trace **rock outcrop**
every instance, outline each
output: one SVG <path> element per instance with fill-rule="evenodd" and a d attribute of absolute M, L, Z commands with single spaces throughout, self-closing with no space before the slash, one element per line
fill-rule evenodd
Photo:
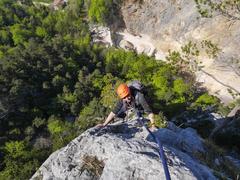
<path fill-rule="evenodd" d="M 147 0 L 139 1 L 137 0 L 133 1 L 129 0 L 124 2 L 121 10 L 125 25 L 127 30 L 135 34 L 145 34 L 150 36 L 155 47 L 159 51 L 167 54 L 168 50 L 180 50 L 180 47 L 186 44 L 190 41 L 195 42 L 200 42 L 204 40 L 208 40 L 214 43 L 216 43 L 220 51 L 217 58 L 210 58 L 203 54 L 198 57 L 204 67 L 203 70 L 197 73 L 198 79 L 200 79 L 205 86 L 209 89 L 211 93 L 215 93 L 217 95 L 226 103 L 233 99 L 228 89 L 231 89 L 233 93 L 240 93 L 239 63 L 240 55 L 240 20 L 232 19 L 219 13 L 215 13 L 212 18 L 203 18 L 198 12 L 196 2 L 193 0 L 173 0 L 169 1 L 161 0 L 153 0 L 149 1 Z"/>
<path fill-rule="evenodd" d="M 92 128 L 88 130 L 72 141 L 65 147 L 53 153 L 42 165 L 32 178 L 32 180 L 41 179 L 97 179 L 108 180 L 113 179 L 117 180 L 124 179 L 149 179 L 154 180 L 165 179 L 163 167 L 158 154 L 158 146 L 149 136 L 147 131 L 141 127 L 134 121 L 128 122 L 118 122 L 102 129 Z M 216 179 L 210 168 L 200 163 L 194 156 L 197 153 L 205 153 L 205 150 L 202 139 L 197 135 L 196 131 L 190 128 L 184 129 L 180 129 L 170 122 L 168 128 L 159 130 L 154 132 L 155 136 L 159 138 L 163 144 L 167 160 L 170 173 L 172 179 L 176 179 L 193 180 L 193 179 L 212 180 Z"/>

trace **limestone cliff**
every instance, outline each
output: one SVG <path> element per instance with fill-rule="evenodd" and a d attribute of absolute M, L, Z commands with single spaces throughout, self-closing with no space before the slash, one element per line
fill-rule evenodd
<path fill-rule="evenodd" d="M 136 124 L 136 121 L 131 121 L 127 123 L 118 122 L 99 131 L 95 128 L 91 128 L 72 141 L 65 147 L 53 153 L 43 164 L 31 179 L 33 180 L 38 179 L 100 179 L 105 180 L 116 179 L 139 179 L 152 180 L 165 179 L 164 172 L 161 161 L 158 154 L 158 145 L 151 139 L 146 130 Z M 154 133 L 156 137 L 160 138 L 164 146 L 165 153 L 167 160 L 170 173 L 172 179 L 205 179 L 216 179 L 212 172 L 212 170 L 208 167 L 200 163 L 195 156 L 198 153 L 205 153 L 205 148 L 203 144 L 203 140 L 197 135 L 196 131 L 190 128 L 185 129 L 181 129 L 170 123 L 167 129 L 160 129 Z"/>
<path fill-rule="evenodd" d="M 232 19 L 219 13 L 214 14 L 212 18 L 203 18 L 198 12 L 196 2 L 193 0 L 172 0 L 168 1 L 162 0 L 125 0 L 121 6 L 120 10 L 122 26 L 117 31 L 115 35 L 118 35 L 117 45 L 126 49 L 133 49 L 140 53 L 144 53 L 155 56 L 158 59 L 164 59 L 168 52 L 168 50 L 179 50 L 190 41 L 200 44 L 204 41 L 209 41 L 217 45 L 219 51 L 216 57 L 210 57 L 205 54 L 207 53 L 200 53 L 196 60 L 201 63 L 201 70 L 196 70 L 197 80 L 203 84 L 211 93 L 217 95 L 224 103 L 228 103 L 234 100 L 233 94 L 238 95 L 240 92 L 240 67 L 240 20 Z"/>

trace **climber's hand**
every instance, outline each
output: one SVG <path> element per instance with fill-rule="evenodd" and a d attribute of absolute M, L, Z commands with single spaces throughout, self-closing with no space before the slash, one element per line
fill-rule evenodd
<path fill-rule="evenodd" d="M 105 125 L 103 124 L 98 124 L 94 127 L 101 128 L 105 127 Z"/>
<path fill-rule="evenodd" d="M 157 128 L 153 123 L 149 129 L 151 132 L 157 131 L 158 128 Z"/>

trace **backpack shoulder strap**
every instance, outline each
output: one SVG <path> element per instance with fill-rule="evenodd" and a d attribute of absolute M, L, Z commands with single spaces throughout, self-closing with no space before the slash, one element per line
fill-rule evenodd
<path fill-rule="evenodd" d="M 134 95 L 135 102 L 137 106 L 140 105 L 140 97 L 142 93 L 141 92 L 136 90 L 135 97 Z"/>

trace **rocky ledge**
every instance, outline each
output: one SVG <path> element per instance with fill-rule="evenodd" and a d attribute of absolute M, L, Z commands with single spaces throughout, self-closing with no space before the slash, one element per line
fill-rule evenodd
<path fill-rule="evenodd" d="M 41 179 L 47 180 L 50 179 L 100 179 L 105 180 L 116 179 L 149 179 L 154 180 L 165 179 L 162 163 L 158 153 L 158 147 L 145 129 L 137 124 L 135 120 L 128 122 L 117 122 L 100 130 L 94 127 L 86 131 L 72 141 L 66 146 L 55 152 L 44 162 L 37 172 L 33 175 L 32 180 Z M 203 144 L 203 140 L 199 137 L 195 130 L 191 128 L 183 129 L 176 127 L 173 123 L 169 123 L 168 128 L 160 129 L 154 132 L 155 136 L 160 139 L 163 144 L 170 174 L 172 179 L 212 179 L 216 179 L 210 168 L 200 163 L 194 156 L 198 153 L 205 153 L 205 149 Z"/>

